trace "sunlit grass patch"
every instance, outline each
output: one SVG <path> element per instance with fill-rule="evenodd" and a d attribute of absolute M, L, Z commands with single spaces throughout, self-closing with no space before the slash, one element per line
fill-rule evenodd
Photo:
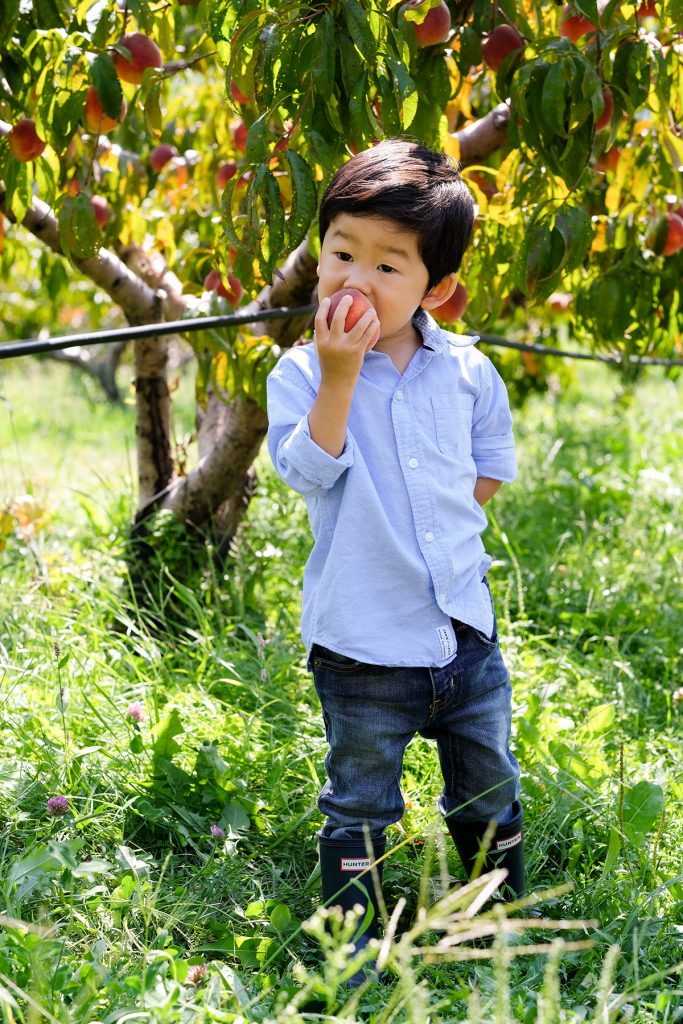
<path fill-rule="evenodd" d="M 323 930 L 316 865 L 317 793 L 324 780 L 325 736 L 297 632 L 301 572 L 309 545 L 305 510 L 259 460 L 260 486 L 231 562 L 220 568 L 162 518 L 155 527 L 161 554 L 142 609 L 130 587 L 124 548 L 132 505 L 121 451 L 104 489 L 92 477 L 76 498 L 64 463 L 82 465 L 123 426 L 116 411 L 97 410 L 100 427 L 59 434 L 60 460 L 51 460 L 48 406 L 36 407 L 15 440 L 52 514 L 32 535 L 13 528 L 2 553 L 0 818 L 3 828 L 0 1004 L 5 1020 L 116 1021 L 287 1021 L 525 1022 L 633 1021 L 651 1024 L 680 1020 L 683 901 L 679 848 L 683 824 L 681 726 L 681 544 L 677 525 L 683 474 L 683 423 L 679 391 L 662 381 L 644 384 L 628 408 L 614 402 L 608 377 L 588 374 L 580 397 L 532 399 L 516 417 L 522 475 L 494 499 L 487 539 L 503 649 L 514 683 L 515 752 L 522 763 L 530 892 L 540 895 L 540 921 L 522 907 L 470 916 L 462 868 L 434 808 L 441 782 L 433 744 L 418 738 L 407 748 L 404 787 L 409 806 L 401 824 L 391 828 L 385 880 L 389 940 L 384 944 L 386 983 L 372 980 L 357 994 L 344 990 L 343 921 L 334 940 Z M 89 422 L 90 405 L 71 394 L 71 417 Z M 495 932 L 492 946 L 476 945 L 482 929 Z M 45 479 L 36 449 L 44 447 Z"/>

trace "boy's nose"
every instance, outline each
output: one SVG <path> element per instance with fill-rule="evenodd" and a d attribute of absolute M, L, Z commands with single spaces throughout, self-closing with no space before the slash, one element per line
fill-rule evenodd
<path fill-rule="evenodd" d="M 367 297 L 369 294 L 369 287 L 364 275 L 355 268 L 351 268 L 347 274 L 344 281 L 344 287 L 356 289 Z"/>

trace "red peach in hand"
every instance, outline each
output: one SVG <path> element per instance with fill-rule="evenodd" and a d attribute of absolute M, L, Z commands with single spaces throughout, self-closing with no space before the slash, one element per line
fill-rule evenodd
<path fill-rule="evenodd" d="M 351 296 L 352 300 L 351 305 L 346 314 L 344 325 L 345 332 L 349 332 L 357 323 L 367 310 L 373 308 L 366 296 L 356 289 L 341 289 L 332 295 L 330 301 L 330 306 L 327 315 L 327 326 L 331 327 L 334 314 L 341 300 L 346 296 Z M 374 345 L 379 338 L 379 329 L 377 335 L 373 340 Z"/>

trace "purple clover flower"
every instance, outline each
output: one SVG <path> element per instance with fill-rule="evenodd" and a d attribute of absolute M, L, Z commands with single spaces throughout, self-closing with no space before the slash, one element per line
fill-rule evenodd
<path fill-rule="evenodd" d="M 225 838 L 225 832 L 220 826 L 213 824 L 210 829 L 210 833 L 213 837 L 217 839 L 221 839 Z"/>
<path fill-rule="evenodd" d="M 143 703 L 139 701 L 135 701 L 130 704 L 127 709 L 127 715 L 136 722 L 140 723 L 144 721 L 146 717 L 145 709 Z"/>
<path fill-rule="evenodd" d="M 69 810 L 69 800 L 63 795 L 59 794 L 48 799 L 47 804 L 47 812 L 50 817 L 63 817 Z"/>
<path fill-rule="evenodd" d="M 189 965 L 188 968 L 186 980 L 186 984 L 196 986 L 201 983 L 206 973 L 207 965 L 205 964 L 197 964 L 193 965 Z"/>

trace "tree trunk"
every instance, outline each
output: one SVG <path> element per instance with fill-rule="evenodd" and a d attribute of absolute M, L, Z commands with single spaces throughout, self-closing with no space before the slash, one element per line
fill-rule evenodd
<path fill-rule="evenodd" d="M 252 465 L 267 430 L 267 418 L 264 410 L 248 397 L 240 396 L 227 403 L 210 387 L 207 393 L 207 407 L 200 420 L 198 430 L 199 464 L 188 475 L 176 480 L 163 498 L 162 504 L 179 518 L 203 529 L 211 522 L 215 534 L 220 538 L 220 550 L 225 553 L 242 519 L 255 488 L 255 473 Z M 263 289 L 258 299 L 239 312 L 255 312 L 269 308 L 308 305 L 317 281 L 315 261 L 304 242 L 286 261 L 273 284 Z M 252 330 L 258 336 L 268 335 L 282 347 L 289 347 L 309 325 L 310 315 L 254 324 Z"/>

